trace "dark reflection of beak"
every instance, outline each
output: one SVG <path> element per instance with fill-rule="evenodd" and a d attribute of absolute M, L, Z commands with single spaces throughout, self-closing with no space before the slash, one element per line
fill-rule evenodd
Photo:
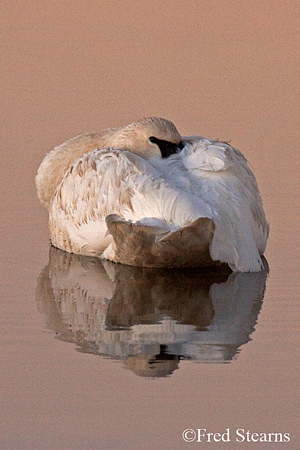
<path fill-rule="evenodd" d="M 159 346 L 158 353 L 153 355 L 142 354 L 129 356 L 124 360 L 124 364 L 125 368 L 130 369 L 134 373 L 139 376 L 146 377 L 165 377 L 170 376 L 173 372 L 179 368 L 180 355 L 174 354 L 169 353 L 167 346 L 163 344 Z"/>

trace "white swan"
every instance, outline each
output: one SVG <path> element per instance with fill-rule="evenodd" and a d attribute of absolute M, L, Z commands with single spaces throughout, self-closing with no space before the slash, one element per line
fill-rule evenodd
<path fill-rule="evenodd" d="M 49 224 L 51 240 L 54 246 L 69 252 L 99 257 L 130 265 L 153 267 L 191 267 L 227 263 L 233 271 L 256 272 L 262 269 L 261 255 L 264 253 L 269 231 L 256 181 L 242 153 L 225 143 L 206 139 L 199 136 L 181 138 L 173 123 L 160 118 L 143 119 L 128 126 L 77 137 L 57 147 L 46 156 L 39 169 L 36 179 L 38 194 L 43 205 L 49 208 Z"/>

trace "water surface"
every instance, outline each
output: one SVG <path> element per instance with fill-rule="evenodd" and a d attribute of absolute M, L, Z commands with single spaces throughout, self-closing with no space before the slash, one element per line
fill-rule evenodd
<path fill-rule="evenodd" d="M 161 449 L 208 448 L 298 449 L 299 437 L 299 348 L 298 325 L 300 290 L 298 261 L 300 252 L 299 153 L 299 5 L 295 2 L 238 2 L 194 1 L 187 3 L 169 0 L 165 2 L 101 3 L 93 1 L 78 5 L 68 0 L 63 3 L 45 1 L 22 4 L 4 2 L 1 13 L 3 40 L 2 136 L 0 193 L 1 201 L 1 367 L 0 380 L 1 402 L 1 450 Z M 271 230 L 266 256 L 269 268 L 259 274 L 232 274 L 225 271 L 160 271 L 129 268 L 66 254 L 50 247 L 46 211 L 38 204 L 33 178 L 45 153 L 68 138 L 82 133 L 125 124 L 147 115 L 159 115 L 174 121 L 182 134 L 199 133 L 208 137 L 228 140 L 247 155 L 258 180 Z M 184 429 L 201 429 L 222 433 L 230 429 L 231 443 L 187 443 L 181 438 Z M 285 443 L 236 443 L 236 429 L 260 433 L 288 433 L 292 441 Z"/>

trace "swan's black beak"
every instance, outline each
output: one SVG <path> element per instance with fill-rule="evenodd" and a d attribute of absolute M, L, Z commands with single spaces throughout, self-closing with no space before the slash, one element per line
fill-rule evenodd
<path fill-rule="evenodd" d="M 155 144 L 159 147 L 161 152 L 162 158 L 166 158 L 175 153 L 179 153 L 183 148 L 184 146 L 182 142 L 181 141 L 177 144 L 167 141 L 158 139 L 154 137 L 150 137 L 150 141 Z"/>

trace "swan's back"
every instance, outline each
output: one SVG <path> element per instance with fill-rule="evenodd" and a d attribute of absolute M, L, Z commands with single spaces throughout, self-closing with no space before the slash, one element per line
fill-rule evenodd
<path fill-rule="evenodd" d="M 68 140 L 62 144 L 54 148 L 51 152 L 46 155 L 39 168 L 36 177 L 37 193 L 41 203 L 44 207 L 49 208 L 52 196 L 66 172 L 76 160 L 85 154 L 90 152 L 98 148 L 102 148 L 108 145 L 119 129 L 117 128 L 110 129 L 78 136 Z"/>

